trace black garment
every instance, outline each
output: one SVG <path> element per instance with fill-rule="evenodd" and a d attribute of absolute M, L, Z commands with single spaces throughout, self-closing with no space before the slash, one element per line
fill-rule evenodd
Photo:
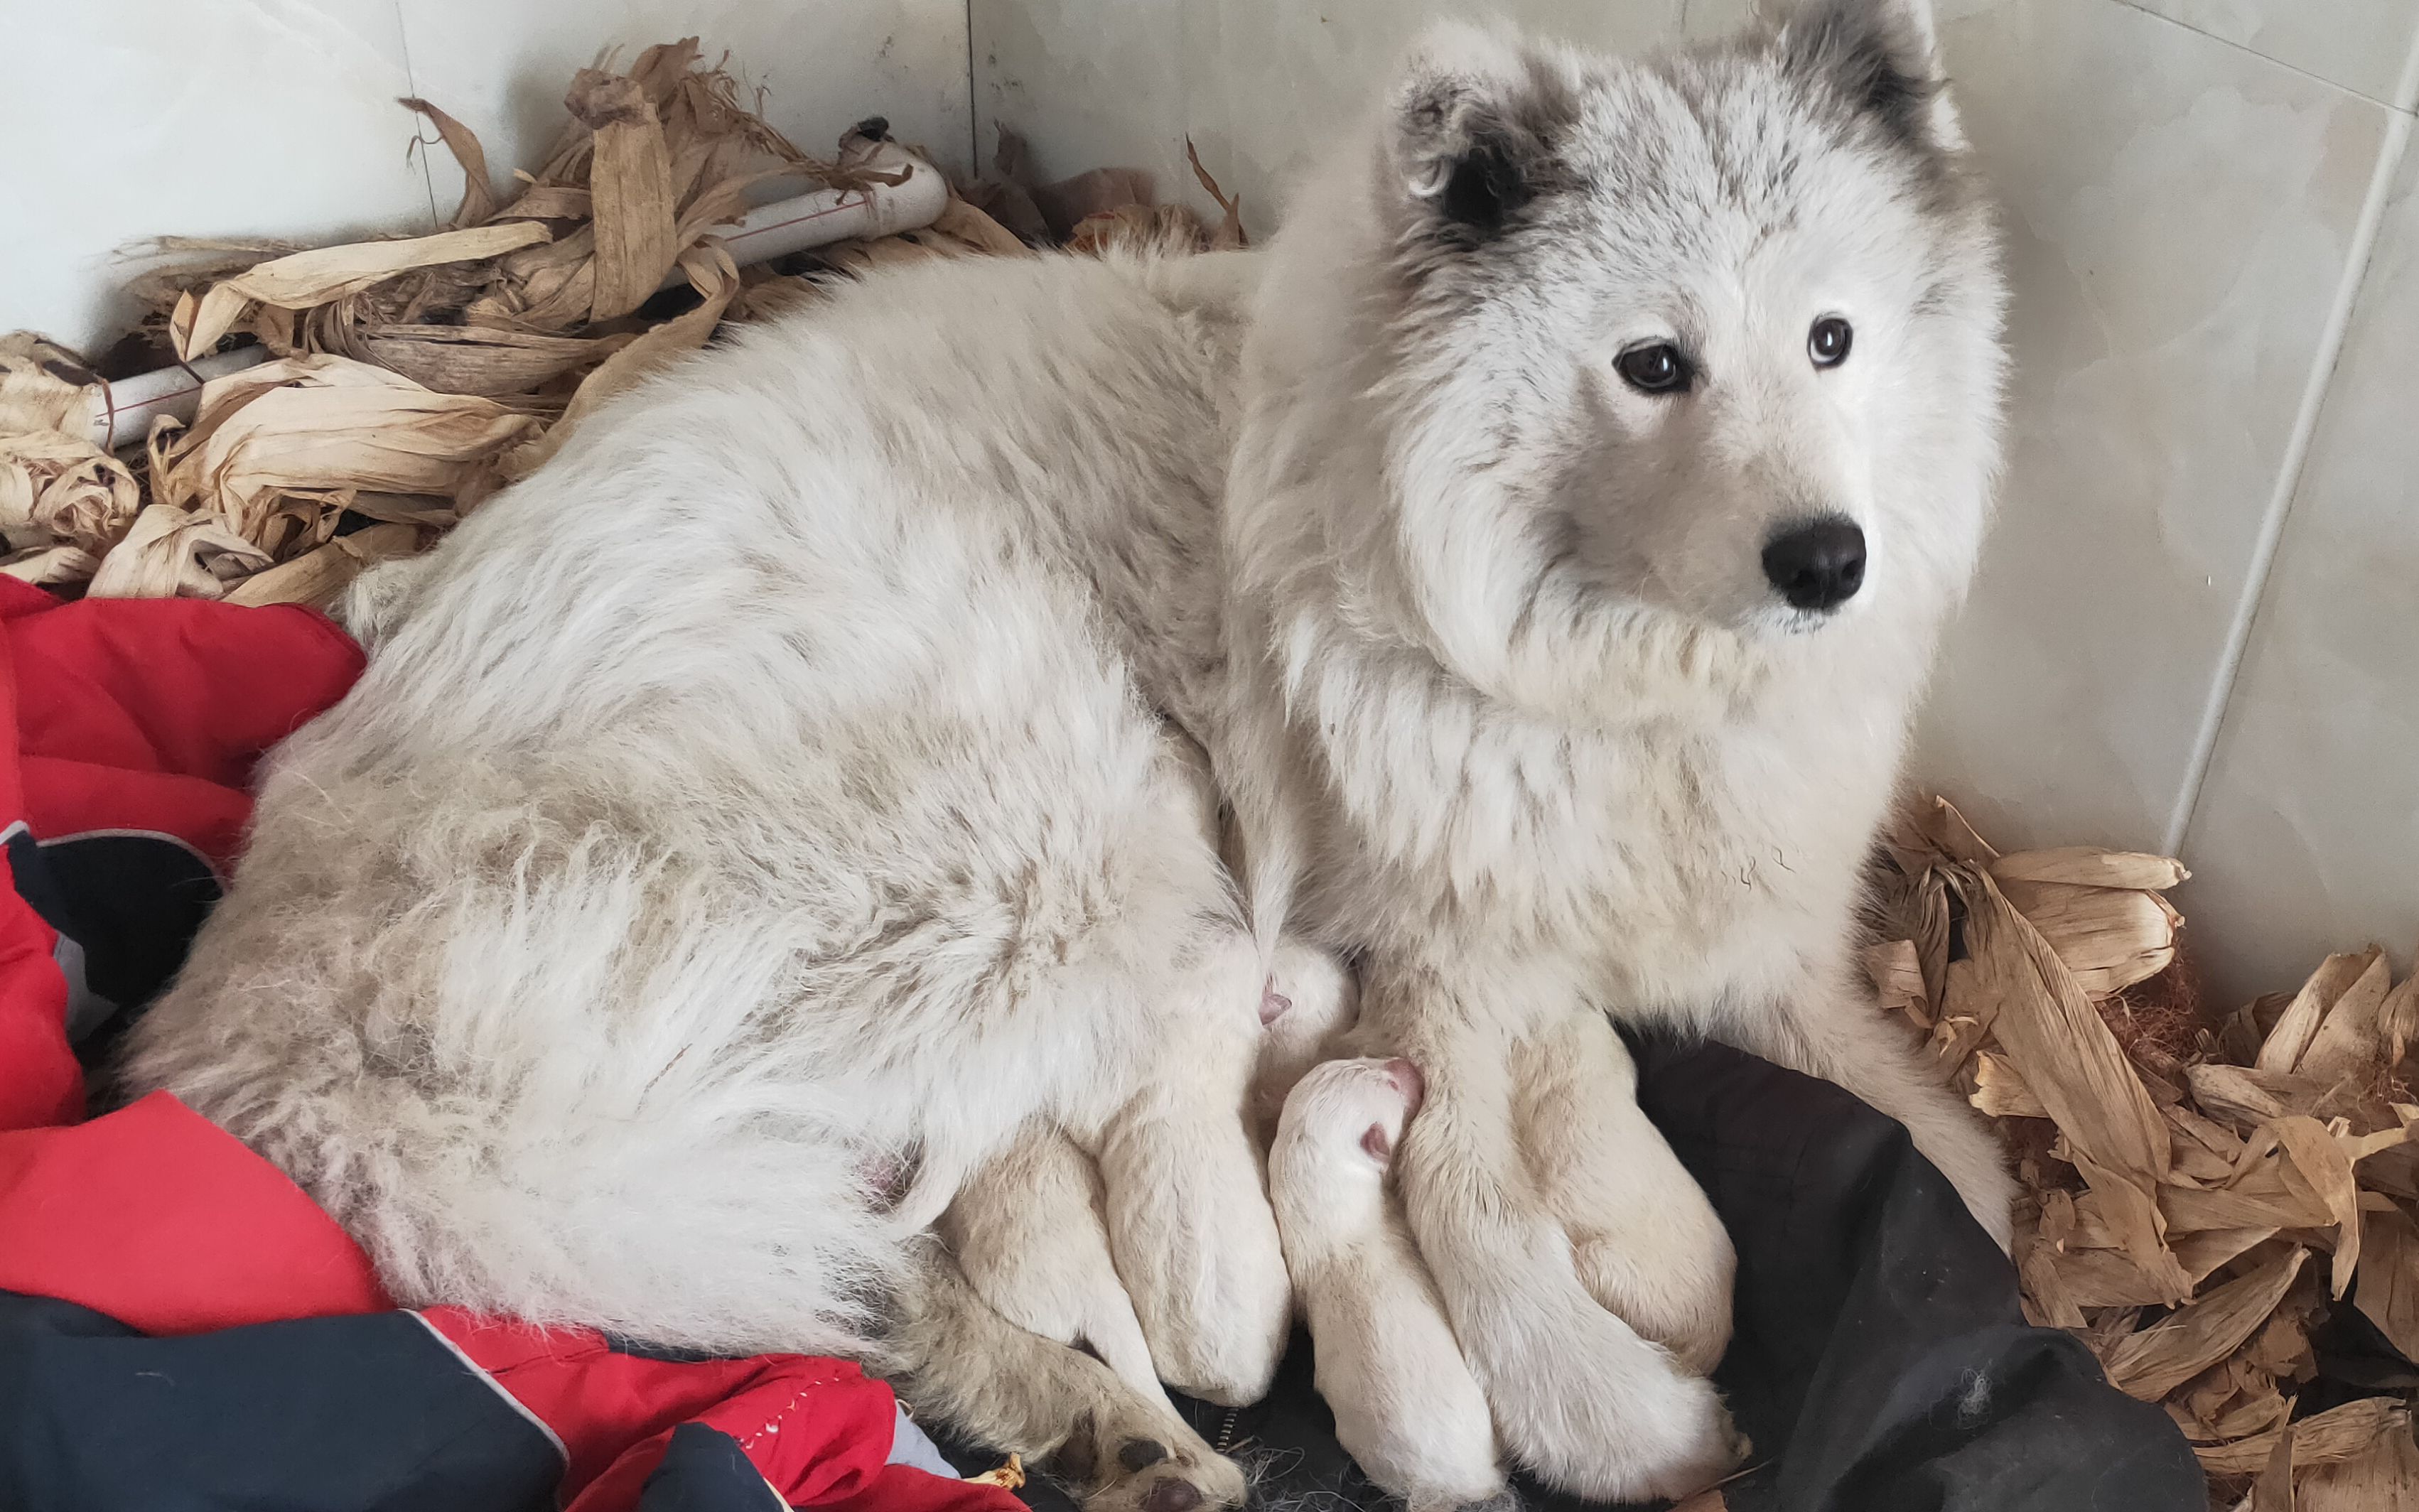
<path fill-rule="evenodd" d="M 1969 1215 L 1949 1182 L 1915 1152 L 1903 1129 L 1843 1090 L 1722 1046 L 1637 1041 L 1641 1103 L 1722 1216 L 1739 1256 L 1733 1341 L 1716 1379 L 1754 1448 L 1753 1472 L 1722 1489 L 1731 1512 L 2206 1512 L 2206 1486 L 2186 1440 L 2162 1409 L 2117 1393 L 2076 1338 L 2024 1323 L 2013 1268 Z M 1332 1416 L 1313 1388 L 1311 1342 L 1299 1334 L 1268 1398 L 1240 1412 L 1178 1398 L 1203 1437 L 1234 1449 L 1257 1472 L 1256 1498 L 1279 1504 L 1317 1492 L 1358 1505 L 1381 1502 L 1334 1442 Z M 1579 1512 L 1579 1500 L 1523 1485 L 1523 1503 L 1551 1512 Z M 1038 1482 L 1029 1500 L 1052 1512 L 1071 1512 L 1072 1503 Z"/>

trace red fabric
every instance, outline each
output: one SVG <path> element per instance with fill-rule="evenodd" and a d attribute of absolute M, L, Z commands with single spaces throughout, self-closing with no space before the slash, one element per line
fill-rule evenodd
<path fill-rule="evenodd" d="M 141 828 L 177 836 L 223 868 L 234 857 L 251 808 L 247 789 L 258 756 L 347 691 L 364 665 L 360 648 L 323 615 L 295 606 L 258 609 L 191 600 L 88 600 L 62 606 L 40 591 L 8 579 L 0 596 L 0 676 L 11 684 L 18 784 L 9 818 L 23 817 L 40 839 L 100 828 Z"/>
<path fill-rule="evenodd" d="M 0 1134 L 0 1290 L 58 1297 L 107 1315 L 149 1335 L 178 1335 L 291 1318 L 369 1312 L 391 1307 L 361 1249 L 290 1180 L 231 1136 L 163 1091 L 81 1126 Z"/>
<path fill-rule="evenodd" d="M 633 1505 L 677 1427 L 693 1421 L 732 1436 L 785 1503 L 796 1507 L 844 1504 L 866 1512 L 1021 1512 L 1023 1503 L 1000 1488 L 948 1479 L 886 1463 L 897 1425 L 893 1393 L 846 1361 L 791 1355 L 676 1364 L 614 1351 L 599 1335 L 581 1329 L 540 1329 L 452 1308 L 434 1308 L 423 1317 L 561 1438 L 569 1459 L 562 1489 L 572 1512 L 615 1512 Z"/>
<path fill-rule="evenodd" d="M 11 888 L 0 888 L 0 1290 L 65 1299 L 158 1335 L 391 1307 L 361 1249 L 275 1167 L 164 1091 L 85 1123 L 82 1077 L 64 1033 L 68 986 L 54 960 L 57 933 Z M 247 609 L 185 600 L 86 600 L 70 606 L 0 576 L 0 831 L 23 822 L 38 841 L 110 828 L 173 835 L 224 870 L 238 853 L 252 807 L 246 788 L 262 753 L 345 694 L 364 664 L 361 650 L 323 616 L 295 608 Z M 563 1489 L 576 1512 L 625 1512 L 681 1423 L 699 1422 L 727 1432 L 792 1505 L 830 1505 L 847 1512 L 1019 1512 L 1023 1503 L 1002 1489 L 886 1465 L 896 1427 L 892 1392 L 845 1362 L 793 1356 L 677 1365 L 618 1353 L 587 1330 L 537 1330 L 440 1307 L 422 1316 L 555 1432 L 570 1455 Z"/>

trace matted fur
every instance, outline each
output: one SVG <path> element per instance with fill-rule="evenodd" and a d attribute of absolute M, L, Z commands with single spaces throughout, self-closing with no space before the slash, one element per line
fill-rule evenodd
<path fill-rule="evenodd" d="M 932 1409 L 1136 1507 L 1240 1491 L 1235 1470 L 1098 1362 L 1001 1322 L 922 1231 L 972 1172 L 1036 1123 L 1056 1124 L 1101 1162 L 1107 1238 L 1156 1365 L 1237 1400 L 1265 1385 L 1287 1325 L 1284 1269 L 1245 1119 L 1263 977 L 1287 929 L 1361 962 L 1359 1047 L 1417 1060 L 1430 1093 L 1400 1152 L 1407 1214 L 1508 1452 L 1554 1483 L 1610 1501 L 1694 1489 L 1735 1457 L 1718 1400 L 1668 1349 L 1718 1337 L 1729 1252 L 1608 1058 L 1548 1095 L 1532 1071 L 1582 1013 L 1679 1022 L 1838 1081 L 1896 1116 L 2003 1238 L 2008 1187 L 1987 1136 L 1874 1013 L 1850 960 L 1857 870 L 1890 794 L 1933 644 L 1971 573 L 1995 457 L 2001 284 L 1917 0 L 1819 0 L 1727 44 L 1626 62 L 1451 27 L 1431 34 L 1267 253 L 1181 261 L 991 260 L 895 270 L 686 364 L 595 414 L 543 472 L 492 502 L 428 560 L 372 575 L 354 602 L 373 659 L 351 697 L 278 752 L 245 862 L 177 985 L 132 1036 L 127 1086 L 170 1088 L 282 1165 L 362 1240 L 399 1298 L 457 1302 L 715 1349 L 888 1350 Z M 1757 564 L 1772 532 L 1816 513 L 1856 520 L 1872 546 L 1865 591 L 1827 617 L 1781 604 Z M 1626 1193 L 1580 1192 L 1521 1150 L 1560 1137 L 1641 1141 Z M 1638 341 L 1680 343 L 1703 380 L 1685 396 L 1631 392 L 1611 363 Z M 1195 744 L 1241 826 L 1249 925 L 1202 818 Z M 1855 322 L 1853 359 L 1817 372 L 1805 332 L 1824 314 Z"/>

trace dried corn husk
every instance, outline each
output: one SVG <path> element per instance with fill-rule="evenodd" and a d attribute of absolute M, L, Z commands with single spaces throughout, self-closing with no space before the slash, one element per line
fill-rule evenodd
<path fill-rule="evenodd" d="M 154 433 L 147 477 L 83 441 L 107 393 L 71 354 L 31 336 L 0 337 L 0 573 L 114 594 L 183 594 L 254 602 L 322 601 L 370 561 L 420 548 L 496 488 L 540 465 L 590 412 L 648 374 L 709 342 L 721 323 L 803 309 L 820 296 L 812 281 L 758 269 L 744 281 L 715 230 L 747 212 L 752 189 L 770 177 L 856 188 L 892 177 L 864 165 L 877 142 L 852 133 L 836 163 L 808 158 L 747 107 L 729 69 L 706 65 L 693 38 L 645 49 L 628 67 L 580 69 L 564 97 L 570 118 L 538 167 L 498 187 L 476 135 L 431 101 L 408 100 L 463 167 L 466 191 L 448 228 L 429 235 L 317 248 L 161 238 L 135 286 L 187 358 L 247 332 L 281 360 L 208 384 L 191 429 Z M 834 250 L 824 272 L 860 272 L 912 257 L 1030 254 L 1026 244 L 967 201 L 953 199 L 931 228 Z M 1059 209 L 1134 201 L 1147 177 L 1113 169 L 1055 187 Z M 395 526 L 336 534 L 346 512 Z M 660 296 L 686 278 L 689 299 Z"/>
<path fill-rule="evenodd" d="M 2180 917 L 2159 894 L 2187 876 L 2167 858 L 2081 847 L 1999 855 L 1945 802 L 1907 813 L 1888 836 L 1890 935 L 1865 953 L 1882 1004 L 1928 1032 L 1941 1073 L 2008 1133 L 2029 1193 L 2016 1253 L 2026 1311 L 2037 1322 L 2076 1330 L 2124 1390 L 2163 1402 L 2195 1443 L 2219 1506 L 2419 1508 L 2419 1452 L 2411 1448 L 2408 1393 L 2365 1396 L 2295 1420 L 2302 1387 L 2330 1368 L 2312 1337 L 2334 1305 L 2354 1305 L 2408 1361 L 2419 1348 L 2419 1156 L 2405 1057 L 2419 1028 L 2419 977 L 2396 985 L 2380 949 L 2331 956 L 2296 993 L 2273 995 L 2211 1025 L 2198 1021 L 2178 985 Z"/>

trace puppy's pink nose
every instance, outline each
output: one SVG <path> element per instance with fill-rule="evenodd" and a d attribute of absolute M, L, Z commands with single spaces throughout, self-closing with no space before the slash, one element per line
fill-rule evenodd
<path fill-rule="evenodd" d="M 1389 1079 L 1404 1096 L 1412 1111 L 1417 1111 L 1425 1099 L 1425 1078 L 1416 1065 L 1409 1059 L 1397 1057 L 1385 1062 L 1383 1069 Z"/>

